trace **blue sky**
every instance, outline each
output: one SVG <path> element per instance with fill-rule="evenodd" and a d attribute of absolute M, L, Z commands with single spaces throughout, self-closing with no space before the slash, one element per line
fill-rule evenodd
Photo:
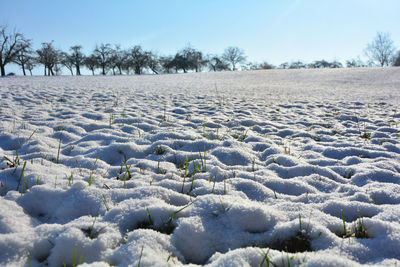
<path fill-rule="evenodd" d="M 39 48 L 41 43 L 54 40 L 56 48 L 67 50 L 73 45 L 79 44 L 83 46 L 86 53 L 91 52 L 97 43 L 121 44 L 124 49 L 139 44 L 148 50 L 152 50 L 161 54 L 173 54 L 189 43 L 194 47 L 206 53 L 222 53 L 227 46 L 237 46 L 243 48 L 250 61 L 267 61 L 276 65 L 286 61 L 303 60 L 307 62 L 319 59 L 344 61 L 358 56 L 363 57 L 363 49 L 375 36 L 377 31 L 389 32 L 396 46 L 400 49 L 400 0 L 255 0 L 129 0 L 34 0 L 0 0 L 1 13 L 0 22 L 16 28 L 28 38 L 33 40 L 34 48 Z"/>

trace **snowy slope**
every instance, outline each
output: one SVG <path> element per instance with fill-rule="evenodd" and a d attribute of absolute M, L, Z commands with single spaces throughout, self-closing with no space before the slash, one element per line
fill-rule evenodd
<path fill-rule="evenodd" d="M 370 68 L 364 69 L 310 70 L 278 70 L 239 72 L 107 77 L 13 77 L 0 79 L 0 208 L 0 266 L 71 266 L 81 259 L 85 266 L 165 266 L 172 265 L 247 266 L 266 266 L 269 261 L 278 266 L 356 266 L 360 265 L 395 266 L 400 264 L 400 68 Z"/>

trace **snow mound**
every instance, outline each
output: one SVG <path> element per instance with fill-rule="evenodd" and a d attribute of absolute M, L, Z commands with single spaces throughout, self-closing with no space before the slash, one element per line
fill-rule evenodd
<path fill-rule="evenodd" d="M 0 80 L 0 266 L 72 266 L 81 261 L 81 266 L 199 266 L 400 266 L 400 112 L 400 68 L 361 68 L 330 70 L 283 70 L 165 75 L 102 77 L 10 77 Z"/>

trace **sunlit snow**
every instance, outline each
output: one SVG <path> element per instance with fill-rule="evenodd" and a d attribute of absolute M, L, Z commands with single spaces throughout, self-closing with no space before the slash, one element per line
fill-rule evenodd
<path fill-rule="evenodd" d="M 368 68 L 328 70 L 280 70 L 133 76 L 35 77 L 12 77 L 0 79 L 0 266 L 71 266 L 81 260 L 84 266 L 155 266 L 194 265 L 223 266 L 266 266 L 270 262 L 278 266 L 356 266 L 360 265 L 400 266 L 400 68 Z"/>

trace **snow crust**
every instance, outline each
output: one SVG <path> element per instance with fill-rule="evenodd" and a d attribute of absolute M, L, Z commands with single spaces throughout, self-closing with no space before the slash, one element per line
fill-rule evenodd
<path fill-rule="evenodd" d="M 82 266 L 166 266 L 180 265 L 235 266 L 266 266 L 270 262 L 277 266 L 400 266 L 400 68 L 369 68 L 330 70 L 281 70 L 137 76 L 77 77 L 12 77 L 0 79 L 0 248 L 0 266 L 71 266 L 81 258 Z"/>

